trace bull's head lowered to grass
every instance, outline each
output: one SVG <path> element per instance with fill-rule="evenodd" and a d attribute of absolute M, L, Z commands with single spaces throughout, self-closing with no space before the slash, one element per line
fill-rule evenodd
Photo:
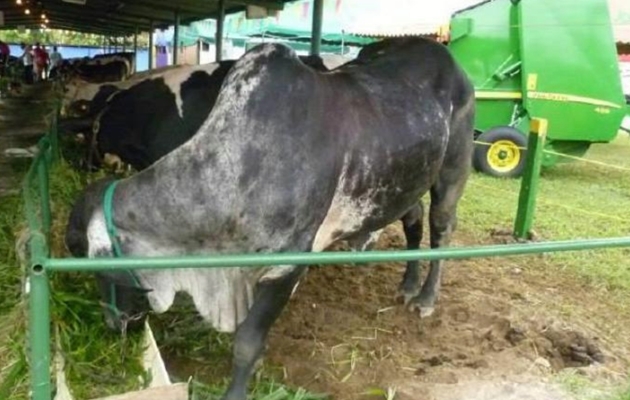
<path fill-rule="evenodd" d="M 143 288 L 134 272 L 126 270 L 116 271 L 99 272 L 95 274 L 100 294 L 100 302 L 106 324 L 111 329 L 118 331 L 124 331 L 131 329 L 141 328 L 150 308 L 146 294 L 151 290 Z M 89 248 L 87 232 L 89 221 L 89 216 L 96 212 L 98 207 L 102 207 L 105 191 L 112 182 L 113 178 L 105 178 L 88 186 L 76 202 L 70 215 L 65 238 L 66 245 L 74 257 L 87 257 Z M 113 248 L 110 253 L 103 252 L 97 256 L 108 257 L 114 257 L 116 252 Z"/>

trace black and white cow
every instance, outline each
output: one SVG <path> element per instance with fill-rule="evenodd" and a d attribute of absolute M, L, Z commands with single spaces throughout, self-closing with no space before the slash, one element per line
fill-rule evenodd
<path fill-rule="evenodd" d="M 127 72 L 127 76 L 131 76 L 134 72 L 136 68 L 135 66 L 136 62 L 136 56 L 135 52 L 131 51 L 123 51 L 125 52 L 105 53 L 101 54 L 97 54 L 93 56 L 93 64 L 98 64 L 103 65 L 109 62 L 116 61 L 122 61 L 126 64 Z"/>
<path fill-rule="evenodd" d="M 231 60 L 197 66 L 190 66 L 169 71 L 158 76 L 146 78 L 129 88 L 117 92 L 111 96 L 96 117 L 88 141 L 92 143 L 88 151 L 90 164 L 98 166 L 103 156 L 107 154 L 114 155 L 122 161 L 138 170 L 144 169 L 169 152 L 178 147 L 195 134 L 214 106 L 225 77 L 235 61 Z"/>
<path fill-rule="evenodd" d="M 93 57 L 78 58 L 63 60 L 60 67 L 56 68 L 54 72 L 55 78 L 65 81 L 75 78 L 79 78 L 94 83 L 99 83 L 124 80 L 128 79 L 135 72 L 135 53 L 131 52 L 115 53 L 97 55 Z"/>
<path fill-rule="evenodd" d="M 122 60 L 113 60 L 102 65 L 98 64 L 83 64 L 73 67 L 69 75 L 72 76 L 76 76 L 89 82 L 96 83 L 124 80 L 128 75 L 128 64 Z"/>
<path fill-rule="evenodd" d="M 63 118 L 70 117 L 74 118 L 87 116 L 90 113 L 89 106 L 93 99 L 105 90 L 111 95 L 115 91 L 133 84 L 133 80 L 121 81 L 116 81 L 100 83 L 92 83 L 78 78 L 74 78 L 65 83 L 63 88 L 64 92 L 61 101 L 61 115 Z"/>
<path fill-rule="evenodd" d="M 87 141 L 90 145 L 86 162 L 89 167 L 98 166 L 107 154 L 110 160 L 128 164 L 138 171 L 144 169 L 166 154 L 182 144 L 195 134 L 213 108 L 226 75 L 235 62 L 233 59 L 216 63 L 183 67 L 146 78 L 124 90 L 118 91 L 106 99 L 106 105 L 97 100 L 98 94 L 90 105 L 91 110 L 102 108 L 95 120 Z M 322 60 L 316 56 L 299 57 L 305 64 L 319 71 L 328 71 Z M 106 93 L 106 87 L 101 90 Z"/>
<path fill-rule="evenodd" d="M 365 47 L 356 59 L 332 72 L 318 72 L 304 65 L 290 48 L 277 44 L 258 45 L 237 61 L 228 74 L 215 106 L 196 135 L 143 171 L 112 186 L 105 180 L 86 188 L 71 211 L 65 241 L 73 256 L 112 257 L 115 242 L 126 256 L 174 256 L 204 254 L 308 251 L 321 252 L 342 239 L 359 244 L 391 223 L 401 219 L 411 240 L 407 247 L 418 248 L 421 237 L 422 208 L 417 205 L 424 194 L 430 192 L 431 247 L 447 246 L 456 223 L 456 208 L 470 170 L 473 141 L 474 96 L 472 86 L 444 46 L 425 38 L 385 40 Z M 102 290 L 106 320 L 114 329 L 142 311 L 147 300 L 154 312 L 165 312 L 171 305 L 177 291 L 189 292 L 200 314 L 219 331 L 236 332 L 232 380 L 223 399 L 245 400 L 247 384 L 267 335 L 307 268 L 291 265 L 257 268 L 240 268 L 110 271 L 96 274 Z M 421 288 L 417 261 L 408 263 L 400 288 L 412 308 L 427 316 L 433 310 L 440 285 L 441 261 L 434 261 Z M 110 215 L 118 235 L 109 237 L 105 214 Z M 110 207 L 104 208 L 104 193 L 114 190 Z M 118 289 L 118 295 L 112 299 L 110 287 Z"/>
<path fill-rule="evenodd" d="M 176 69 L 185 68 L 191 68 L 191 66 L 185 65 L 178 65 L 154 69 L 134 74 L 124 81 L 112 81 L 100 83 L 92 83 L 79 78 L 74 78 L 68 81 L 64 86 L 64 93 L 61 105 L 61 111 L 62 117 L 71 118 L 84 118 L 89 117 L 93 120 L 96 115 L 105 107 L 107 99 L 112 95 L 118 91 L 130 88 L 148 78 L 161 76 Z"/>
<path fill-rule="evenodd" d="M 92 82 L 104 82 L 118 80 L 124 80 L 131 76 L 135 70 L 135 53 L 131 52 L 119 52 L 117 53 L 99 54 L 74 66 L 74 73 L 83 78 Z"/>

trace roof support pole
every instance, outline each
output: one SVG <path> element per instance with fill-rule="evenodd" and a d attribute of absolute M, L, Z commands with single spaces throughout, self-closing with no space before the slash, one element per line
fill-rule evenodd
<path fill-rule="evenodd" d="M 311 37 L 311 55 L 319 55 L 321 48 L 322 29 L 323 17 L 323 10 L 324 0 L 314 0 L 313 3 L 312 26 Z"/>
<path fill-rule="evenodd" d="M 133 44 L 134 62 L 134 74 L 137 70 L 137 63 L 138 37 L 138 30 L 137 25 L 135 28 L 133 40 Z"/>
<path fill-rule="evenodd" d="M 150 20 L 150 27 L 148 35 L 148 70 L 153 70 L 154 46 L 153 34 L 154 30 L 154 24 L 153 20 Z"/>
<path fill-rule="evenodd" d="M 216 30 L 215 41 L 215 50 L 216 48 L 215 61 L 219 62 L 222 60 L 223 50 L 224 22 L 225 18 L 225 0 L 219 0 L 218 7 L 218 13 Z"/>
<path fill-rule="evenodd" d="M 180 17 L 179 10 L 176 10 L 175 13 L 174 31 L 173 40 L 173 65 L 177 65 L 179 60 L 179 33 Z"/>

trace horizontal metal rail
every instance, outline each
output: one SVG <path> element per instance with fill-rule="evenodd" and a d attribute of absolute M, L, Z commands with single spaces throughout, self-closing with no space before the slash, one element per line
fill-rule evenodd
<path fill-rule="evenodd" d="M 255 267 L 281 265 L 345 264 L 364 264 L 382 262 L 401 262 L 414 260 L 460 259 L 513 256 L 557 252 L 592 250 L 630 246 L 630 236 L 613 238 L 588 239 L 464 247 L 452 247 L 435 249 L 349 252 L 343 251 L 288 253 L 213 254 L 209 255 L 159 257 L 85 258 L 51 258 L 48 243 L 51 225 L 50 195 L 48 178 L 50 166 L 58 159 L 57 126 L 58 106 L 48 133 L 39 143 L 40 152 L 33 162 L 23 182 L 26 217 L 30 232 L 29 250 L 30 260 L 29 281 L 30 285 L 29 302 L 29 314 L 31 393 L 33 400 L 51 400 L 50 361 L 50 295 L 47 271 L 65 271 L 86 272 L 149 269 L 157 270 L 177 268 Z"/>
<path fill-rule="evenodd" d="M 399 261 L 478 258 L 489 257 L 510 256 L 569 251 L 579 251 L 630 246 L 630 236 L 628 237 L 574 240 L 471 247 L 455 247 L 420 250 L 380 251 L 364 251 L 360 252 L 340 251 L 313 253 L 266 253 L 173 257 L 133 257 L 111 258 L 68 258 L 43 260 L 43 265 L 34 266 L 39 272 L 50 271 L 99 271 L 152 269 L 230 267 L 252 267 L 276 265 L 293 265 L 390 262 Z"/>

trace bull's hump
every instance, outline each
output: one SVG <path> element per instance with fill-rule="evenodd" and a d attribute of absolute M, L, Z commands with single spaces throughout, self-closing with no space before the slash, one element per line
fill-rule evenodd
<path fill-rule="evenodd" d="M 220 132 L 225 124 L 225 115 L 241 115 L 252 94 L 259 87 L 261 80 L 261 76 L 266 73 L 269 64 L 267 60 L 278 51 L 287 51 L 274 44 L 265 44 L 257 47 L 249 51 L 234 64 L 227 75 L 222 89 L 217 99 L 216 104 L 210 116 L 203 124 L 199 130 L 205 134 L 193 136 L 193 142 L 203 140 L 203 137 L 207 134 Z M 292 50 L 288 49 L 290 55 Z"/>
<path fill-rule="evenodd" d="M 254 48 L 241 57 L 234 65 L 228 77 L 230 84 L 240 80 L 249 80 L 255 77 L 268 68 L 269 63 L 274 60 L 287 59 L 295 59 L 298 57 L 293 49 L 281 44 L 272 43 L 260 45 Z"/>

